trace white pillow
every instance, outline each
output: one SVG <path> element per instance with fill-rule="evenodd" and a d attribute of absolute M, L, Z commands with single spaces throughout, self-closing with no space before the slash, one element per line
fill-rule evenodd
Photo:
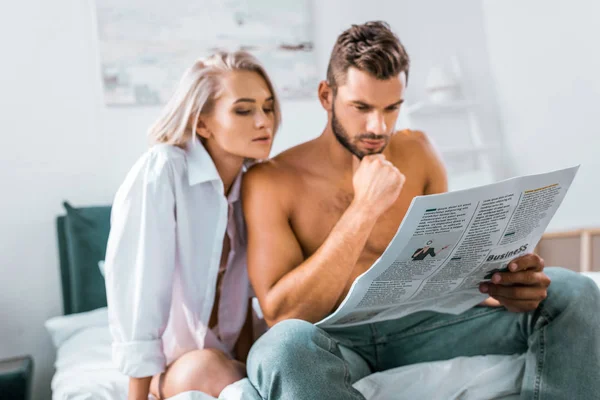
<path fill-rule="evenodd" d="M 51 337 L 52 341 L 56 348 L 58 348 L 67 340 L 75 334 L 80 331 L 90 327 L 104 326 L 108 326 L 108 317 L 107 308 L 103 307 L 92 311 L 85 312 L 62 316 L 53 317 L 45 322 L 45 326 Z"/>

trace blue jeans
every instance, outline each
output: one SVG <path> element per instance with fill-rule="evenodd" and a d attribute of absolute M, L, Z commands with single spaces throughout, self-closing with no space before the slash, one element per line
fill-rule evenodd
<path fill-rule="evenodd" d="M 255 394 L 250 398 L 303 400 L 324 399 L 332 400 L 365 399 L 362 395 L 352 387 L 352 383 L 371 373 L 416 363 L 449 359 L 460 356 L 526 353 L 526 364 L 521 395 L 521 399 L 600 399 L 600 292 L 593 280 L 562 268 L 547 268 L 546 273 L 552 279 L 547 298 L 535 311 L 527 313 L 511 313 L 502 308 L 476 307 L 459 315 L 421 312 L 399 319 L 351 327 L 324 330 L 302 320 L 287 320 L 276 325 L 260 338 L 251 350 L 247 365 L 250 390 Z"/>

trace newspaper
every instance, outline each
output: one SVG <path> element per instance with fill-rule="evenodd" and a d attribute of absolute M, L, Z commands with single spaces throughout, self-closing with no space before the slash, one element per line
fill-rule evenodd
<path fill-rule="evenodd" d="M 533 251 L 572 183 L 579 166 L 542 174 L 519 177 L 480 187 L 435 195 L 421 196 L 414 198 L 396 234 L 381 257 L 364 273 L 356 279 L 345 299 L 336 311 L 316 324 L 322 327 L 336 327 L 356 325 L 397 318 L 425 310 L 454 314 L 459 314 L 485 300 L 488 296 L 479 292 L 479 283 L 490 280 L 494 272 L 507 270 L 508 263 L 515 258 Z"/>

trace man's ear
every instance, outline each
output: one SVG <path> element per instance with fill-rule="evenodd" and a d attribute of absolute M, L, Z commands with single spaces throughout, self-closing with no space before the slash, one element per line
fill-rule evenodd
<path fill-rule="evenodd" d="M 200 118 L 199 117 L 198 122 L 195 131 L 201 137 L 205 139 L 209 139 L 212 135 L 211 131 L 208 129 L 204 121 Z"/>
<path fill-rule="evenodd" d="M 333 89 L 328 82 L 324 80 L 319 83 L 318 92 L 319 101 L 320 101 L 323 107 L 326 111 L 331 112 L 333 107 Z"/>

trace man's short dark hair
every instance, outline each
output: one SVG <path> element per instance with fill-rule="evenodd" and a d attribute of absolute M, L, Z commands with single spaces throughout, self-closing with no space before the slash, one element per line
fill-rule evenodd
<path fill-rule="evenodd" d="M 380 21 L 373 21 L 360 25 L 353 25 L 339 36 L 332 51 L 327 72 L 327 81 L 336 93 L 338 87 L 345 83 L 347 72 L 350 67 L 354 67 L 361 71 L 367 72 L 378 79 L 385 80 L 398 75 L 403 71 L 408 76 L 410 62 L 408 54 L 398 38 L 391 30 L 387 23 Z"/>

